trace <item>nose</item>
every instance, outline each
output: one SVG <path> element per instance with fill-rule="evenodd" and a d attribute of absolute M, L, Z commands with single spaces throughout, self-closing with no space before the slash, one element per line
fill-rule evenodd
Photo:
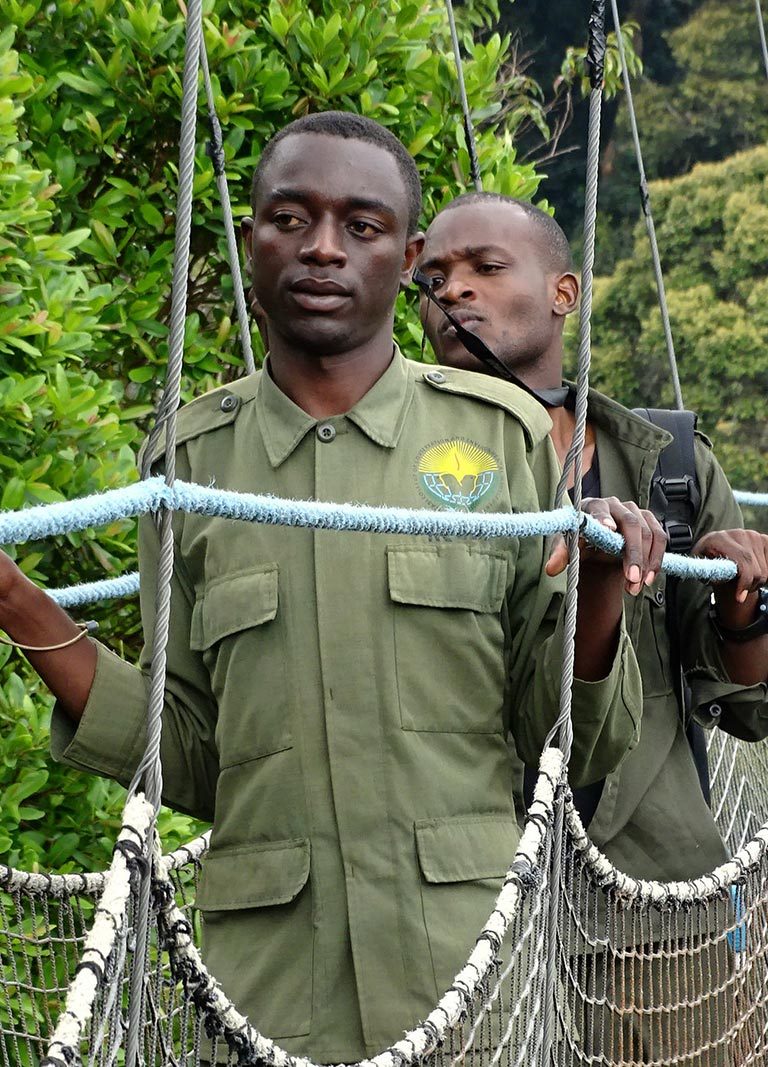
<path fill-rule="evenodd" d="M 333 218 L 326 217 L 320 220 L 306 231 L 306 241 L 299 255 L 300 261 L 304 263 L 312 263 L 320 265 L 329 265 L 344 266 L 347 260 L 347 256 L 343 246 L 343 238 L 339 227 L 335 225 Z"/>
<path fill-rule="evenodd" d="M 444 305 L 451 306 L 461 302 L 472 301 L 475 297 L 475 291 L 467 278 L 457 273 L 453 273 L 439 286 L 434 289 L 436 298 Z"/>

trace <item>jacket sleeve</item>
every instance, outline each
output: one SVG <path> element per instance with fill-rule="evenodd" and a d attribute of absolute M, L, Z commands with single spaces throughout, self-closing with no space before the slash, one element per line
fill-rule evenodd
<path fill-rule="evenodd" d="M 508 595 L 508 612 L 511 637 L 509 725 L 519 754 L 525 764 L 536 768 L 547 734 L 558 716 L 563 657 L 565 573 L 554 580 L 543 572 L 552 544 L 540 537 L 521 537 L 514 584 Z M 638 664 L 622 618 L 620 637 L 612 668 L 605 678 L 592 682 L 574 680 L 572 703 L 573 741 L 568 778 L 575 788 L 601 779 L 614 770 L 638 740 L 642 705 L 642 688 Z M 557 459 L 548 437 L 537 446 L 530 458 L 539 510 L 549 510 L 553 504 L 558 475 Z"/>
<path fill-rule="evenodd" d="M 139 522 L 139 559 L 141 575 L 141 610 L 145 641 L 138 667 L 126 662 L 99 644 L 95 678 L 82 719 L 76 726 L 58 705 L 54 709 L 51 727 L 51 750 L 54 758 L 69 765 L 129 784 L 144 752 L 151 654 L 155 616 L 156 572 L 160 538 L 151 515 Z M 194 595 L 177 550 L 171 586 L 171 617 L 167 656 L 167 671 L 161 749 L 163 772 L 163 800 L 169 806 L 203 820 L 213 821 L 218 758 L 215 742 L 216 709 L 201 655 L 190 650 L 190 634 Z M 183 516 L 175 516 L 174 523 L 182 523 Z"/>
<path fill-rule="evenodd" d="M 686 637 L 681 643 L 681 657 L 687 683 L 691 691 L 694 717 L 704 726 L 710 728 L 718 726 L 742 740 L 755 741 L 768 737 L 768 685 L 743 686 L 730 681 L 721 658 L 719 644 L 709 619 L 711 586 L 695 581 L 678 582 L 677 597 L 678 632 Z M 702 499 L 693 541 L 712 531 L 743 528 L 743 519 L 729 483 L 707 442 L 696 436 L 696 457 L 697 473 Z"/>

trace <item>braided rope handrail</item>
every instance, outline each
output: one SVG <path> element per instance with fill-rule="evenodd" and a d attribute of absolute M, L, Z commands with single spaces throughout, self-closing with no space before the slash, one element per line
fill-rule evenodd
<path fill-rule="evenodd" d="M 56 1067 L 77 1062 L 81 1035 L 92 1011 L 96 996 L 104 981 L 108 960 L 119 937 L 125 935 L 128 906 L 132 891 L 132 884 L 141 864 L 148 834 L 154 822 L 154 808 L 143 795 L 137 794 L 127 802 L 124 813 L 124 822 L 116 843 L 112 863 L 104 878 L 103 892 L 84 946 L 75 975 L 69 986 L 64 1009 L 49 1040 L 47 1056 L 41 1061 L 41 1067 Z"/>
<path fill-rule="evenodd" d="M 547 512 L 476 514 L 286 499 L 263 494 L 241 493 L 177 481 L 171 486 L 158 476 L 126 487 L 86 497 L 70 502 L 45 505 L 0 515 L 0 544 L 18 543 L 110 523 L 119 519 L 156 512 L 162 509 L 230 518 L 262 524 L 304 528 L 417 536 L 439 536 L 491 538 L 546 536 L 578 529 L 595 546 L 616 555 L 622 553 L 623 538 L 570 505 Z M 675 577 L 727 582 L 737 574 L 733 561 L 697 559 L 668 553 L 664 555 L 663 571 Z"/>
<path fill-rule="evenodd" d="M 25 871 L 0 863 L 0 891 L 11 893 L 18 892 L 57 898 L 73 895 L 95 896 L 103 890 L 109 869 L 101 871 L 63 874 Z M 210 830 L 161 857 L 162 868 L 166 875 L 200 861 L 210 848 Z"/>
<path fill-rule="evenodd" d="M 687 881 L 667 882 L 637 879 L 620 871 L 591 841 L 569 795 L 566 804 L 566 820 L 574 848 L 585 868 L 604 892 L 612 889 L 624 903 L 663 908 L 670 906 L 683 907 L 694 902 L 704 904 L 719 898 L 732 886 L 737 885 L 752 871 L 757 868 L 768 852 L 768 822 L 762 825 L 749 840 L 728 860 L 711 872 Z"/>
<path fill-rule="evenodd" d="M 76 608 L 102 601 L 117 598 L 131 597 L 138 593 L 140 585 L 140 577 L 138 572 L 129 572 L 119 577 L 78 584 L 73 586 L 46 590 L 49 596 L 60 606 L 67 609 Z M 733 495 L 737 503 L 753 506 L 768 506 L 768 493 L 734 491 Z"/>

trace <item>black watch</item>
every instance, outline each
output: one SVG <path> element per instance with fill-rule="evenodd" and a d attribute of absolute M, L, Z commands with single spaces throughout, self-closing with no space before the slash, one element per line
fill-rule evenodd
<path fill-rule="evenodd" d="M 768 587 L 763 587 L 759 589 L 758 604 L 758 611 L 756 619 L 746 627 L 738 629 L 733 629 L 725 626 L 719 618 L 713 595 L 709 615 L 711 624 L 718 638 L 722 641 L 731 641 L 739 643 L 745 643 L 764 635 L 768 633 Z"/>

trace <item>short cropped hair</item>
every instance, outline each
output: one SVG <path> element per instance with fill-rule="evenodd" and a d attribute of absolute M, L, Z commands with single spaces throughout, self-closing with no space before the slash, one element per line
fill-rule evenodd
<path fill-rule="evenodd" d="M 560 226 L 551 215 L 528 202 L 494 192 L 468 192 L 457 197 L 441 210 L 446 211 L 474 203 L 498 202 L 515 206 L 524 212 L 527 217 L 533 222 L 539 233 L 543 250 L 552 269 L 560 273 L 574 271 L 574 263 L 568 239 Z"/>
<path fill-rule="evenodd" d="M 409 236 L 417 231 L 422 207 L 422 190 L 419 175 L 414 161 L 404 146 L 389 130 L 372 120 L 354 113 L 338 111 L 327 111 L 308 114 L 292 122 L 276 133 L 266 144 L 254 172 L 251 191 L 251 205 L 255 206 L 258 189 L 265 169 L 278 145 L 289 136 L 305 133 L 322 134 L 346 139 L 363 141 L 381 148 L 390 154 L 396 163 L 407 192 L 409 209 L 408 228 Z"/>

